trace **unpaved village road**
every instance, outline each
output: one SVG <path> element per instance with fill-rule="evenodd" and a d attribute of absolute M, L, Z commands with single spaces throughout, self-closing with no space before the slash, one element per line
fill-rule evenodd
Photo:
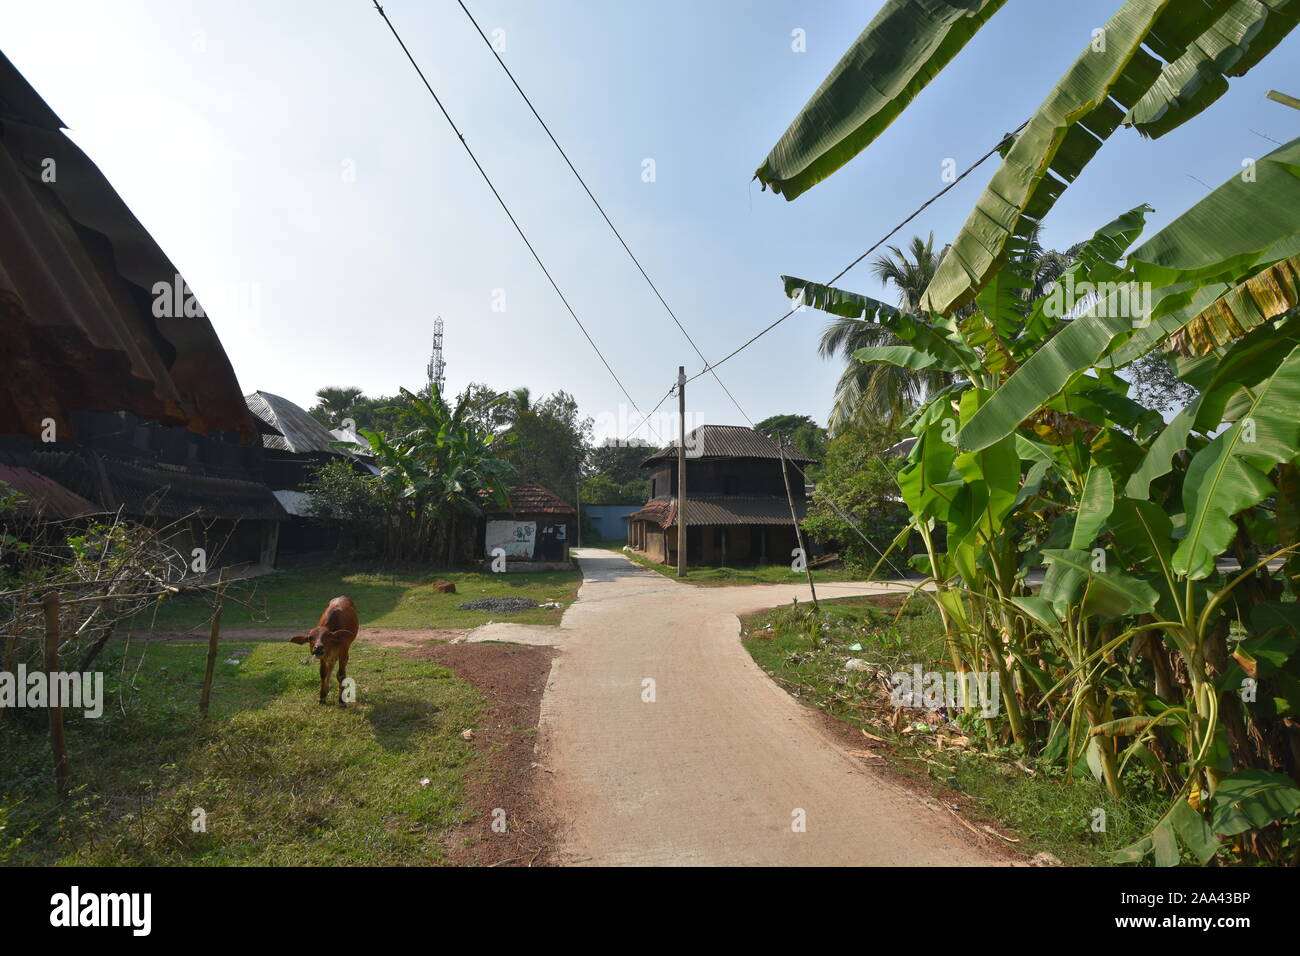
<path fill-rule="evenodd" d="M 759 670 L 739 640 L 738 614 L 808 598 L 807 584 L 706 588 L 677 583 L 609 551 L 578 549 L 585 582 L 559 628 L 492 624 L 473 633 L 470 639 L 554 644 L 560 648 L 541 707 L 539 758 L 547 772 L 549 803 L 561 822 L 560 863 L 608 865 L 1006 865 L 1009 857 L 978 844 L 949 814 L 869 770 L 831 737 L 815 713 L 796 702 Z M 827 584 L 818 587 L 820 597 L 881 592 L 881 585 Z M 803 811 L 807 831 L 794 832 L 795 811 Z M 646 680 L 653 680 L 654 702 L 643 701 Z"/>

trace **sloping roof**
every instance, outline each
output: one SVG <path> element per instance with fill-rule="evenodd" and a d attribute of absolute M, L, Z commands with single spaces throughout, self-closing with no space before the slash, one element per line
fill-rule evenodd
<path fill-rule="evenodd" d="M 486 512 L 490 515 L 517 514 L 549 514 L 561 516 L 576 516 L 576 510 L 556 494 L 535 481 L 529 481 L 512 488 L 508 491 L 509 505 L 506 509 L 492 508 Z"/>
<path fill-rule="evenodd" d="M 234 371 L 209 319 L 183 300 L 170 316 L 155 316 L 155 285 L 171 289 L 184 284 L 174 266 L 90 159 L 62 131 L 63 124 L 4 55 L 0 53 L 0 338 L 6 349 L 6 377 L 0 385 L 0 429 L 39 438 L 42 418 L 54 418 L 61 438 L 76 438 L 71 412 L 131 412 L 140 418 L 206 433 L 237 433 L 245 443 L 255 437 L 254 421 L 243 402 Z"/>
<path fill-rule="evenodd" d="M 689 432 L 685 440 L 686 457 L 693 459 L 700 458 L 746 458 L 777 459 L 781 458 L 781 446 L 750 427 L 722 425 L 702 425 Z M 677 445 L 675 439 L 666 447 L 647 458 L 642 467 L 661 460 L 675 458 Z M 792 462 L 811 463 L 816 461 L 790 445 L 785 444 L 785 457 Z"/>
<path fill-rule="evenodd" d="M 788 500 L 777 497 L 707 496 L 687 499 L 686 526 L 741 525 L 792 525 Z M 665 528 L 672 526 L 677 518 L 677 499 L 654 499 L 640 510 L 628 516 L 629 520 L 646 520 Z M 796 501 L 795 510 L 800 519 L 804 517 L 805 505 Z"/>
<path fill-rule="evenodd" d="M 258 482 L 196 473 L 178 466 L 149 465 L 76 450 L 32 452 L 24 456 L 26 465 L 96 505 L 97 512 L 121 511 L 131 517 L 181 518 L 196 513 L 205 518 L 237 519 L 284 519 L 285 512 L 268 487 Z"/>
<path fill-rule="evenodd" d="M 257 391 L 244 397 L 248 408 L 257 418 L 276 429 L 280 434 L 263 434 L 263 447 L 297 454 L 320 453 L 344 456 L 346 451 L 330 444 L 338 439 L 305 410 L 287 399 L 264 391 Z"/>
<path fill-rule="evenodd" d="M 272 493 L 281 506 L 288 514 L 298 517 L 308 517 L 312 514 L 309 509 L 310 497 L 307 493 L 295 490 L 276 490 Z"/>
<path fill-rule="evenodd" d="M 24 499 L 18 507 L 58 518 L 71 518 L 104 512 L 101 508 L 45 476 L 26 468 L 0 464 L 0 480 L 23 494 Z"/>

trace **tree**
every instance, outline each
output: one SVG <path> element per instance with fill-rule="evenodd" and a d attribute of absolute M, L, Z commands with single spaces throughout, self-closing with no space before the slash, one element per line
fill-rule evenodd
<path fill-rule="evenodd" d="M 1178 379 L 1165 356 L 1154 350 L 1136 361 L 1128 369 L 1127 376 L 1132 384 L 1130 396 L 1142 406 L 1164 414 L 1180 411 L 1192 402 L 1200 394 L 1194 387 Z"/>
<path fill-rule="evenodd" d="M 947 375 L 927 369 L 914 369 L 892 364 L 859 362 L 852 359 L 854 353 L 862 348 L 898 346 L 901 341 L 884 326 L 841 316 L 829 322 L 823 332 L 819 348 L 823 358 L 844 357 L 846 366 L 837 383 L 829 421 L 833 434 L 853 422 L 864 423 L 881 420 L 897 423 L 922 399 L 947 384 Z M 925 240 L 914 236 L 906 252 L 894 245 L 872 262 L 872 272 L 882 282 L 895 288 L 899 305 L 904 311 L 913 311 L 937 269 L 940 258 L 933 250 L 933 233 Z"/>
<path fill-rule="evenodd" d="M 496 435 L 481 427 L 470 414 L 469 393 L 463 393 L 451 408 L 434 386 L 427 401 L 403 388 L 401 404 L 397 408 L 397 426 L 390 436 L 372 429 L 361 429 L 360 434 L 369 444 L 381 472 L 376 489 L 388 515 L 386 552 L 390 558 L 402 560 L 443 560 L 451 564 L 466 556 L 476 518 L 482 516 L 485 502 L 504 505 L 513 470 L 507 459 L 514 437 Z"/>
<path fill-rule="evenodd" d="M 827 442 L 821 472 L 802 528 L 821 544 L 839 553 L 847 568 L 863 575 L 873 568 L 898 534 L 909 524 L 910 517 L 906 506 L 899 497 L 896 473 L 906 463 L 902 457 L 886 455 L 886 450 L 904 437 L 902 429 L 880 423 L 874 425 L 847 428 Z"/>
<path fill-rule="evenodd" d="M 581 416 L 575 399 L 567 392 L 559 391 L 534 403 L 527 389 L 517 389 L 503 399 L 510 412 L 511 422 L 506 432 L 514 440 L 506 456 L 522 481 L 532 480 L 538 482 L 567 501 L 574 502 L 591 440 L 594 423 L 591 418 Z"/>
<path fill-rule="evenodd" d="M 811 466 L 807 470 L 810 477 L 815 477 L 818 470 L 826 455 L 827 431 L 808 416 L 793 414 L 773 415 L 755 424 L 755 430 L 767 437 L 775 440 L 780 436 L 785 443 L 801 451 L 818 462 L 819 466 Z"/>
<path fill-rule="evenodd" d="M 607 439 L 591 450 L 588 459 L 588 473 L 594 476 L 603 476 L 616 485 L 624 485 L 642 480 L 643 474 L 640 465 L 656 450 L 650 442 L 640 439 L 628 441 L 616 439 Z"/>
<path fill-rule="evenodd" d="M 326 386 L 315 392 L 318 402 L 309 409 L 309 413 L 327 428 L 338 428 L 343 420 L 348 417 L 363 394 L 362 389 L 355 387 Z"/>

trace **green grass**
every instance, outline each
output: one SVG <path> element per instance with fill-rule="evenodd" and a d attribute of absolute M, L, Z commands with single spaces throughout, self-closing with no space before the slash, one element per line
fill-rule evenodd
<path fill-rule="evenodd" d="M 1113 853 L 1147 833 L 1167 807 L 1167 799 L 1150 788 L 1137 772 L 1126 777 L 1130 795 L 1122 801 L 1109 797 L 1101 784 L 1090 778 L 1067 778 L 1061 769 L 989 743 L 981 719 L 958 716 L 970 740 L 969 748 L 936 750 L 925 739 L 892 731 L 888 718 L 893 709 L 880 685 L 842 667 L 849 657 L 858 657 L 893 673 L 921 663 L 925 670 L 949 671 L 941 621 L 929 602 L 915 599 L 899 610 L 880 608 L 878 598 L 860 597 L 821 601 L 822 620 L 818 623 L 809 604 L 766 611 L 743 618 L 743 643 L 760 666 L 797 699 L 889 741 L 888 765 L 935 789 L 959 792 L 958 805 L 1015 832 L 1022 839 L 1015 849 L 1030 855 L 1046 850 L 1069 864 L 1107 865 Z M 1092 832 L 1095 808 L 1106 810 L 1106 832 Z M 864 737 L 864 749 L 876 749 L 878 745 Z M 813 645 L 814 626 L 822 641 L 819 647 Z M 1035 772 L 1031 775 L 1016 765 L 1017 761 Z"/>
<path fill-rule="evenodd" d="M 437 569 L 379 570 L 338 563 L 275 572 L 265 577 L 231 583 L 223 615 L 223 627 L 257 627 L 302 633 L 315 625 L 331 597 L 349 595 L 357 606 L 362 628 L 472 628 L 496 619 L 528 624 L 558 624 L 565 608 L 574 600 L 582 577 L 578 571 L 553 571 L 506 573 Z M 211 597 L 208 593 L 170 597 L 136 619 L 136 626 L 151 624 L 164 629 L 206 628 L 211 614 Z M 541 603 L 560 602 L 561 609 L 535 608 L 507 615 L 491 611 L 460 610 L 459 604 L 486 597 L 525 597 Z M 454 594 L 439 593 L 432 586 L 435 581 L 450 581 L 457 587 Z"/>
<path fill-rule="evenodd" d="M 743 567 L 717 567 L 689 566 L 686 578 L 678 578 L 676 567 L 657 563 L 639 552 L 620 552 L 632 561 L 672 579 L 701 586 L 723 586 L 765 584 L 801 584 L 807 581 L 806 571 L 793 572 L 789 563 L 760 565 Z M 815 583 L 862 580 L 862 575 L 856 575 L 843 568 L 814 569 L 813 578 Z"/>
<path fill-rule="evenodd" d="M 476 753 L 460 732 L 475 725 L 483 706 L 478 692 L 445 668 L 372 645 L 355 645 L 348 672 L 357 681 L 357 702 L 345 708 L 318 705 L 318 667 L 300 665 L 302 649 L 292 645 L 253 643 L 223 645 L 217 666 L 209 719 L 196 716 L 206 651 L 205 645 L 136 644 L 124 651 L 120 645 L 105 652 L 105 709 L 101 718 L 65 715 L 74 794 L 66 805 L 57 803 L 43 712 L 23 712 L 0 723 L 0 859 L 5 864 L 176 865 L 432 865 L 444 862 L 442 838 L 463 819 L 462 788 Z M 206 811 L 206 833 L 191 829 L 195 808 Z"/>

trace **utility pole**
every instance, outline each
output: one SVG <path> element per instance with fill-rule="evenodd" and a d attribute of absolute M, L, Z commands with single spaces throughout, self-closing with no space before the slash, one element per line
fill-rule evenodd
<path fill-rule="evenodd" d="M 808 563 L 808 556 L 793 501 L 791 488 L 785 460 L 783 438 L 779 432 L 776 439 L 781 460 L 782 473 L 799 552 L 802 556 L 813 603 L 815 610 L 819 610 L 812 570 Z"/>
<path fill-rule="evenodd" d="M 581 548 L 582 536 L 581 513 L 581 504 L 580 500 L 581 490 L 581 475 L 575 480 L 575 505 L 577 513 L 577 525 L 576 529 L 577 539 L 577 546 Z"/>
<path fill-rule="evenodd" d="M 686 558 L 687 529 L 686 522 L 686 470 L 685 447 L 685 393 L 686 379 L 684 366 L 679 366 L 678 386 L 679 406 L 678 477 L 677 515 L 678 577 L 685 577 L 687 573 Z"/>

